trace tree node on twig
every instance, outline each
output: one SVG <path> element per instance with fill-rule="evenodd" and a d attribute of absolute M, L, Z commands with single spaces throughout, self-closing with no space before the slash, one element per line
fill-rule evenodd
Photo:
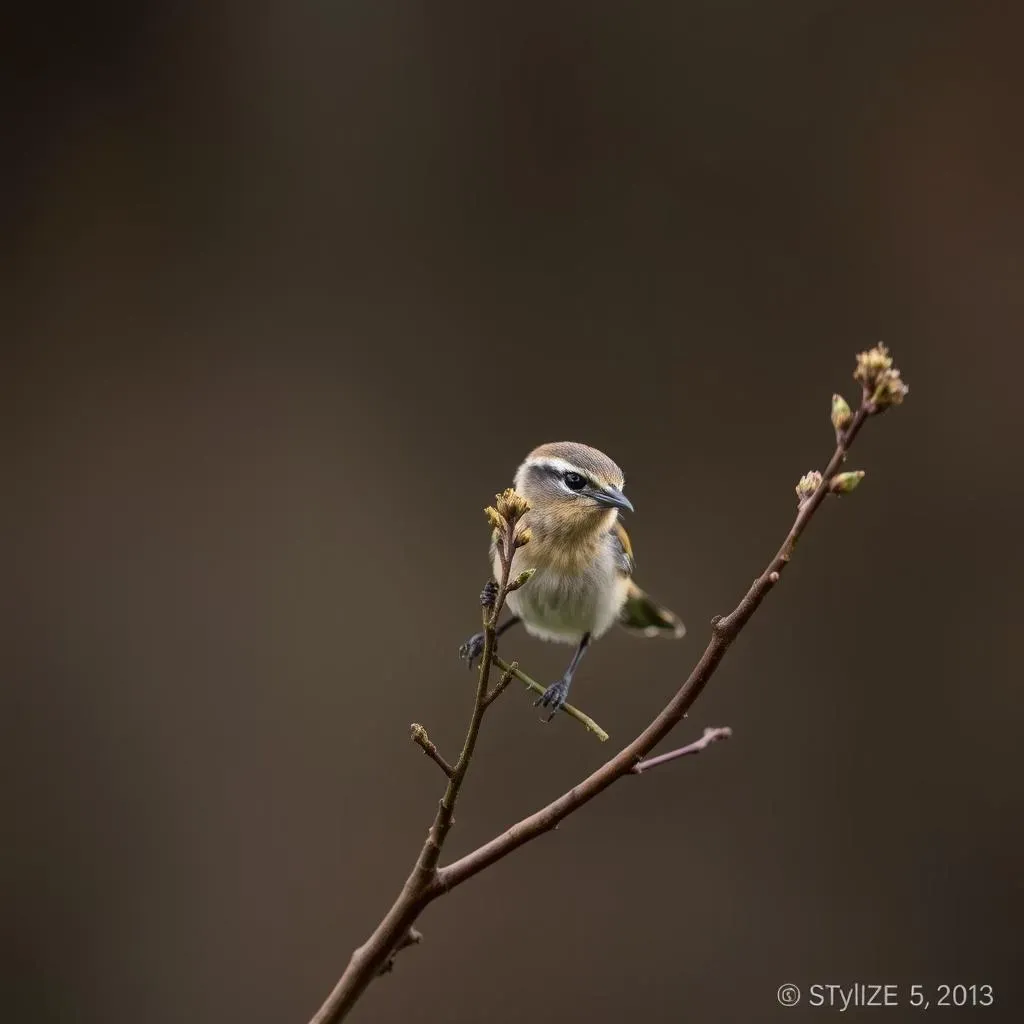
<path fill-rule="evenodd" d="M 401 940 L 379 969 L 378 974 L 385 974 L 389 973 L 393 970 L 396 957 L 399 952 L 411 945 L 418 944 L 422 941 L 423 936 L 421 932 L 414 927 L 410 926 Z"/>

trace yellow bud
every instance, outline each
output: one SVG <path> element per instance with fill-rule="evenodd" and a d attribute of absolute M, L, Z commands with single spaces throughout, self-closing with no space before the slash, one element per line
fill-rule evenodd
<path fill-rule="evenodd" d="M 874 387 L 880 373 L 890 369 L 894 365 L 888 349 L 884 344 L 880 343 L 874 347 L 857 355 L 857 364 L 853 377 L 870 388 Z"/>
<path fill-rule="evenodd" d="M 852 420 L 852 413 L 850 407 L 842 395 L 837 394 L 833 394 L 832 398 L 831 413 L 831 421 L 838 434 L 847 428 Z"/>
<path fill-rule="evenodd" d="M 838 474 L 832 478 L 829 485 L 830 493 L 845 494 L 852 492 L 858 485 L 865 475 L 865 471 L 852 471 Z"/>
<path fill-rule="evenodd" d="M 490 524 L 495 530 L 502 530 L 506 526 L 505 521 L 498 511 L 493 507 L 489 506 L 484 509 L 484 513 Z"/>
<path fill-rule="evenodd" d="M 894 367 L 892 358 L 885 345 L 880 344 L 869 350 L 858 354 L 854 377 L 862 382 L 867 406 L 867 411 L 872 414 L 881 412 L 893 405 L 900 405 L 909 392 L 907 385 L 902 381 L 899 368 Z"/>
<path fill-rule="evenodd" d="M 871 400 L 872 404 L 879 411 L 894 405 L 902 404 L 903 399 L 909 392 L 909 388 L 902 380 L 898 369 L 893 368 L 883 371 L 879 376 Z"/>
<path fill-rule="evenodd" d="M 522 547 L 529 543 L 532 538 L 532 530 L 528 527 L 524 527 L 516 531 L 514 539 L 514 544 L 516 548 Z"/>
<path fill-rule="evenodd" d="M 813 495 L 820 485 L 822 481 L 822 474 L 817 470 L 809 472 L 801 477 L 795 489 L 798 500 L 801 504 Z"/>
<path fill-rule="evenodd" d="M 499 514 L 508 521 L 513 523 L 523 516 L 530 508 L 528 502 L 511 487 L 496 496 L 496 507 Z"/>

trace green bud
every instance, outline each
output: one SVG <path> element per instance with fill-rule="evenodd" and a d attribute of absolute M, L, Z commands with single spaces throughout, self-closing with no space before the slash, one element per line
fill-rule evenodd
<path fill-rule="evenodd" d="M 509 585 L 508 592 L 517 590 L 528 582 L 536 572 L 536 568 L 529 568 L 520 573 Z"/>
<path fill-rule="evenodd" d="M 832 478 L 829 485 L 829 489 L 831 493 L 842 494 L 847 494 L 853 491 L 859 484 L 865 475 L 865 471 L 852 471 L 838 474 Z"/>
<path fill-rule="evenodd" d="M 852 413 L 850 407 L 841 394 L 833 394 L 832 398 L 831 413 L 831 421 L 837 433 L 838 434 L 847 428 L 852 420 Z"/>

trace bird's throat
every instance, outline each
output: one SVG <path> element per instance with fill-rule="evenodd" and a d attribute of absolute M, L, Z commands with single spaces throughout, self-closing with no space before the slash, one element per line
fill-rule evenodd
<path fill-rule="evenodd" d="M 616 519 L 616 511 L 581 509 L 579 513 L 568 515 L 561 513 L 555 516 L 531 510 L 526 516 L 532 535 L 532 540 L 523 551 L 530 563 L 540 568 L 551 568 L 567 574 L 580 573 L 593 563 L 604 540 Z"/>

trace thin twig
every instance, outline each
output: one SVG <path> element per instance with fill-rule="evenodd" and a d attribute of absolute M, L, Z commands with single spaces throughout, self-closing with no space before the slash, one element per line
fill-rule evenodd
<path fill-rule="evenodd" d="M 486 699 L 489 677 L 496 645 L 495 626 L 508 591 L 511 556 L 510 552 L 507 558 L 502 557 L 502 575 L 493 609 L 484 607 L 483 620 L 485 639 L 473 709 L 462 750 L 453 770 L 420 855 L 418 866 L 419 875 L 424 888 L 435 879 L 437 865 L 443 846 L 454 820 L 454 809 L 475 748 L 483 716 L 487 706 Z"/>
<path fill-rule="evenodd" d="M 732 734 L 732 729 L 728 727 L 708 727 L 701 738 L 675 750 L 642 761 L 633 766 L 630 773 L 638 775 L 655 767 L 683 757 L 700 753 L 719 740 L 731 738 Z"/>
<path fill-rule="evenodd" d="M 489 519 L 493 511 L 495 526 L 502 526 L 498 540 L 502 571 L 495 595 L 491 583 L 485 588 L 482 613 L 484 641 L 473 708 L 462 751 L 454 767 L 434 757 L 448 777 L 448 783 L 416 863 L 394 904 L 366 942 L 355 950 L 343 975 L 310 1024 L 324 1024 L 341 1020 L 373 979 L 408 943 L 402 940 L 413 932 L 412 925 L 427 904 L 436 896 L 437 866 L 445 841 L 454 821 L 454 809 L 476 745 L 483 716 L 488 706 L 488 684 L 496 646 L 496 625 L 509 590 L 509 577 L 516 544 L 514 527 L 528 506 L 510 490 L 498 499 L 498 510 L 487 509 Z"/>
<path fill-rule="evenodd" d="M 498 682 L 485 697 L 485 706 L 491 704 L 507 687 L 518 670 L 518 662 L 514 661 L 510 664 L 505 663 L 495 655 L 492 662 L 502 671 L 502 675 Z"/>
<path fill-rule="evenodd" d="M 602 742 L 609 740 L 609 734 L 592 719 L 575 707 L 569 704 L 564 704 L 561 709 L 564 713 L 580 722 L 588 732 L 592 732 Z M 521 671 L 513 661 L 511 667 L 495 654 L 494 664 L 500 669 L 514 677 L 536 693 L 541 694 L 545 693 L 545 687 Z"/>
<path fill-rule="evenodd" d="M 425 754 L 435 762 L 449 779 L 453 777 L 455 770 L 440 753 L 434 743 L 430 740 L 426 730 L 423 726 L 414 722 L 411 726 L 411 739 L 422 748 Z"/>

